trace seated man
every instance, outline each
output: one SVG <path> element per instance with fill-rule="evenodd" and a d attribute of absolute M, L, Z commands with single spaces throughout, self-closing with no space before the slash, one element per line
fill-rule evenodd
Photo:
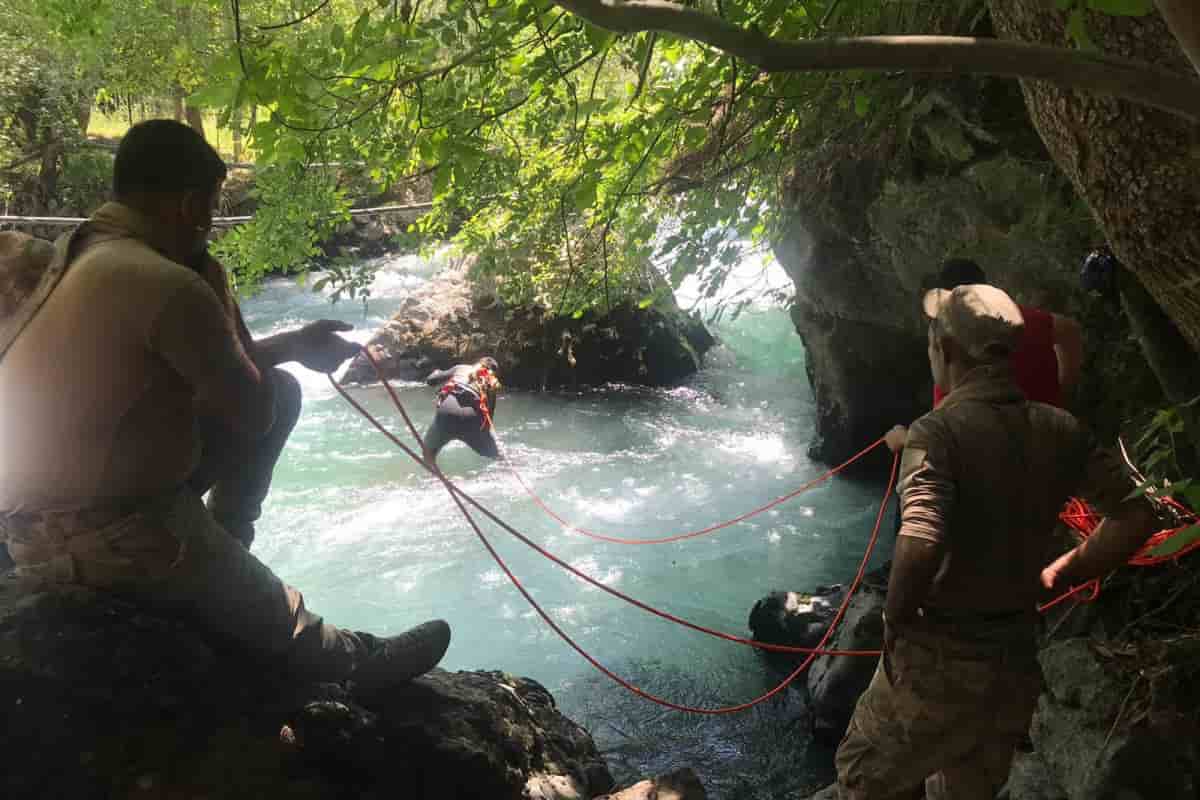
<path fill-rule="evenodd" d="M 428 385 L 442 384 L 435 401 L 436 409 L 434 419 L 423 438 L 425 460 L 431 466 L 435 466 L 438 453 L 449 441 L 457 439 L 466 443 L 481 456 L 494 459 L 500 456 L 493 432 L 493 418 L 501 385 L 497 376 L 498 364 L 494 358 L 487 356 L 472 364 L 459 364 L 449 369 L 432 372 L 425 380 Z"/>
<path fill-rule="evenodd" d="M 192 128 L 158 119 L 133 127 L 122 140 L 114 164 L 114 201 L 100 208 L 72 240 L 73 260 L 55 288 L 0 360 L 0 521 L 19 578 L 38 584 L 72 583 L 122 593 L 154 610 L 185 615 L 263 655 L 278 656 L 296 675 L 321 680 L 351 679 L 375 686 L 406 680 L 432 669 L 448 648 L 450 628 L 438 619 L 386 640 L 337 628 L 306 609 L 301 593 L 282 582 L 219 523 L 251 523 L 265 494 L 272 467 L 298 411 L 299 387 L 275 366 L 290 361 L 327 373 L 356 352 L 357 347 L 335 335 L 341 324 L 324 322 L 251 343 L 218 266 L 204 253 L 226 169 L 217 153 Z M 219 431 L 228 444 L 214 455 L 204 432 Z M 201 501 L 202 492 L 215 483 L 211 511 Z"/>

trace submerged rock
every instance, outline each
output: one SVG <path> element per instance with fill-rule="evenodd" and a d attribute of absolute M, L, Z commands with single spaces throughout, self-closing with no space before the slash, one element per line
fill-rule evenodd
<path fill-rule="evenodd" d="M 814 594 L 777 591 L 757 602 L 751 611 L 749 624 L 755 639 L 772 643 L 812 648 L 818 644 L 845 598 L 846 587 L 838 584 L 831 587 L 819 586 Z M 817 740 L 827 744 L 836 744 L 844 733 L 858 698 L 869 683 L 877 662 L 876 658 L 861 656 L 822 656 L 817 657 L 809 668 L 807 679 L 813 734 Z M 865 576 L 832 638 L 826 645 L 827 649 L 850 650 L 871 650 L 881 648 L 883 631 L 882 614 L 886 586 L 887 566 Z M 771 653 L 770 659 L 793 662 L 802 657 Z"/>
<path fill-rule="evenodd" d="M 190 797 L 384 798 L 539 798 L 543 800 L 590 798 L 612 788 L 612 779 L 588 732 L 557 712 L 552 696 L 536 681 L 496 672 L 446 672 L 438 669 L 411 683 L 369 696 L 356 693 L 353 683 L 299 684 L 281 679 L 277 664 L 248 661 L 182 622 L 160 618 L 114 598 L 80 589 L 21 595 L 7 579 L 0 579 L 0 741 L 4 742 L 5 769 L 0 780 L 0 796 L 14 800 L 30 798 Z"/>
<path fill-rule="evenodd" d="M 840 583 L 829 587 L 819 585 L 813 594 L 807 594 L 789 591 L 776 591 L 755 603 L 750 613 L 748 624 L 756 641 L 802 647 L 813 647 L 818 643 L 845 597 L 845 588 Z"/>
<path fill-rule="evenodd" d="M 504 384 L 515 387 L 537 389 L 618 383 L 670 386 L 699 370 L 703 354 L 716 342 L 697 317 L 681 312 L 672 302 L 643 309 L 630 305 L 615 307 L 608 315 L 584 314 L 580 319 L 549 315 L 539 308 L 507 308 L 495 295 L 471 286 L 466 265 L 460 262 L 439 274 L 403 302 L 393 317 L 367 344 L 386 378 L 421 380 L 433 370 L 491 355 L 498 359 Z M 351 363 L 343 380 L 367 384 L 378 380 L 371 365 L 361 355 Z"/>

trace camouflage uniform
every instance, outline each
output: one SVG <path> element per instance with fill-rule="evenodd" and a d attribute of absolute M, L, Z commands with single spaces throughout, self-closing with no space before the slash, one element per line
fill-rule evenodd
<path fill-rule="evenodd" d="M 927 797 L 931 800 L 991 800 L 1007 778 L 1014 749 L 1025 735 L 1040 692 L 1041 675 L 1032 644 L 1032 626 L 1023 621 L 1005 634 L 1013 636 L 1012 643 L 986 645 L 935 631 L 908 631 L 898 639 L 887 663 L 881 659 L 870 684 L 858 704 L 836 758 L 842 800 L 883 800 Z"/>
<path fill-rule="evenodd" d="M 18 565 L 14 574 L 30 591 L 60 584 L 73 584 L 119 593 L 157 611 L 185 615 L 263 655 L 277 657 L 299 676 L 332 681 L 347 677 L 370 648 L 360 635 L 324 623 L 321 617 L 307 610 L 301 593 L 281 580 L 214 521 L 197 494 L 186 488 L 130 508 L 117 507 L 77 511 L 0 514 L 0 535 L 6 534 L 10 552 Z"/>
<path fill-rule="evenodd" d="M 836 758 L 842 800 L 884 800 L 927 797 L 942 800 L 992 800 L 1007 777 L 1014 748 L 1026 733 L 1042 684 L 1035 643 L 1040 572 L 1053 558 L 1051 535 L 1064 501 L 1080 493 L 1106 514 L 1120 510 L 1130 486 L 1113 454 L 1098 449 L 1084 427 L 1066 411 L 1024 399 L 1006 363 L 994 361 L 967 372 L 940 406 L 911 426 L 902 459 L 900 484 L 903 520 L 900 534 L 932 543 L 939 562 L 916 618 L 897 629 L 893 649 L 885 654 L 856 710 Z M 1005 335 L 1005 322 L 987 306 L 998 293 L 1000 307 L 1012 301 L 993 287 L 964 287 L 978 303 L 954 309 L 959 330 L 948 333 L 958 342 L 979 345 L 978 357 Z M 1015 331 L 1021 327 L 1019 312 L 1011 305 Z"/>

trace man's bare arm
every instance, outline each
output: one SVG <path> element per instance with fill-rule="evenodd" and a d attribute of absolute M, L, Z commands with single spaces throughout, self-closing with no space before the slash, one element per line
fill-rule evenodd
<path fill-rule="evenodd" d="M 885 608 L 887 623 L 894 628 L 900 628 L 916 619 L 917 613 L 927 598 L 942 558 L 942 545 L 937 542 L 911 536 L 900 535 L 897 540 L 891 570 Z"/>
<path fill-rule="evenodd" d="M 1123 508 L 1121 514 L 1105 517 L 1095 531 L 1082 543 L 1054 561 L 1042 571 L 1042 584 L 1048 589 L 1060 589 L 1101 577 L 1125 564 L 1144 544 L 1154 532 L 1156 521 L 1147 503 L 1139 502 Z"/>

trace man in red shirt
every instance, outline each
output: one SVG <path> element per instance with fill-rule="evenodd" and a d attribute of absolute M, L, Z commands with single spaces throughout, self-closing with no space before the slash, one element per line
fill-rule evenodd
<path fill-rule="evenodd" d="M 1079 377 L 1083 356 L 1082 328 L 1076 320 L 1031 306 L 1017 305 L 1023 318 L 1023 327 L 1018 346 L 1010 359 L 1014 382 L 1029 401 L 1045 403 L 1063 409 Z M 921 288 L 953 290 L 958 286 L 988 284 L 985 272 L 975 261 L 964 258 L 947 259 L 930 285 Z M 898 424 L 885 435 L 885 442 L 892 453 L 899 453 L 904 449 L 908 436 L 908 427 Z M 947 394 L 935 383 L 933 391 L 933 407 L 937 408 Z M 901 522 L 900 503 L 897 495 L 895 529 L 899 533 Z"/>
<path fill-rule="evenodd" d="M 1064 408 L 1079 377 L 1083 356 L 1082 328 L 1076 320 L 1031 306 L 1018 305 L 1025 324 L 1018 348 L 1011 358 L 1011 365 L 1016 383 L 1028 400 Z M 959 286 L 989 283 L 984 270 L 974 261 L 962 257 L 944 261 L 931 288 L 951 290 Z M 893 452 L 902 451 L 907 437 L 907 428 L 898 424 L 886 434 L 886 443 Z M 934 385 L 933 407 L 939 406 L 946 393 Z"/>

